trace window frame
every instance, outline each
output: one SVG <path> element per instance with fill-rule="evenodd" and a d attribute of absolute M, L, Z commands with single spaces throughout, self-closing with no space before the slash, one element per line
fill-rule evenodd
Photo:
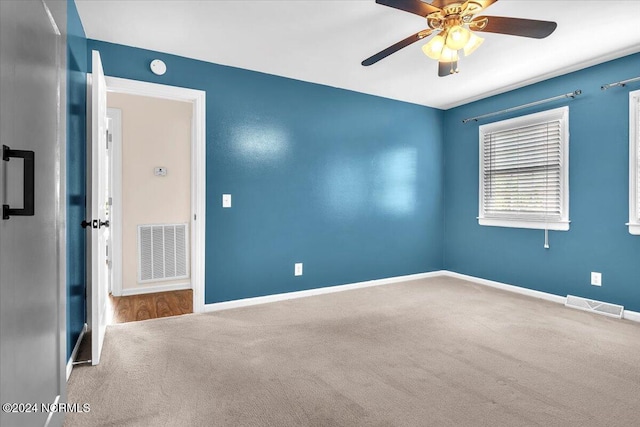
<path fill-rule="evenodd" d="M 629 221 L 627 224 L 629 228 L 629 233 L 633 235 L 640 235 L 640 197 L 638 194 L 639 189 L 637 188 L 640 177 L 640 159 L 638 158 L 640 155 L 640 90 L 629 92 Z"/>
<path fill-rule="evenodd" d="M 569 106 L 562 107 L 491 123 L 479 126 L 479 192 L 478 219 L 479 225 L 486 226 L 494 226 L 516 228 L 568 231 L 570 227 L 569 212 Z M 560 160 L 560 219 L 538 220 L 524 217 L 520 219 L 514 218 L 503 218 L 492 216 L 487 217 L 484 213 L 484 135 L 490 133 L 523 127 L 548 122 L 554 120 L 560 120 Z"/>

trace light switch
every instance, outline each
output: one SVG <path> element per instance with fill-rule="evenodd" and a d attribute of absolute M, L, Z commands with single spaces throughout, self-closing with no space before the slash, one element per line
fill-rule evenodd
<path fill-rule="evenodd" d="M 225 208 L 229 208 L 233 205 L 232 204 L 231 194 L 223 194 L 222 199 L 222 207 Z"/>

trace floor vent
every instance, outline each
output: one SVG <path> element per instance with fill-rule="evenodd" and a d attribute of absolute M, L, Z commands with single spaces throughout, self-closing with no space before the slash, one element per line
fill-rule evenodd
<path fill-rule="evenodd" d="M 582 310 L 596 313 L 611 317 L 622 318 L 624 308 L 623 306 L 587 299 L 585 298 L 568 295 L 566 301 L 565 306 Z"/>
<path fill-rule="evenodd" d="M 188 278 L 188 241 L 187 224 L 166 224 L 162 225 L 138 225 L 138 283 Z"/>

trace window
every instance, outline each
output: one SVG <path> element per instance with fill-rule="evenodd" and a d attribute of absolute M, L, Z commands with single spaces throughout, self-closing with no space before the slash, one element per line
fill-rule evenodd
<path fill-rule="evenodd" d="M 568 107 L 560 108 L 480 126 L 479 130 L 480 162 L 479 197 L 479 225 L 556 230 L 569 230 L 568 148 L 569 138 Z"/>
<path fill-rule="evenodd" d="M 629 183 L 630 193 L 629 216 L 629 231 L 631 234 L 640 235 L 640 90 L 630 92 L 630 154 L 629 169 L 630 179 Z"/>

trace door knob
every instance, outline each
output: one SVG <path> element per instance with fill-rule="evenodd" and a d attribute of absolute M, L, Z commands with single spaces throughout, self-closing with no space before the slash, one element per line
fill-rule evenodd
<path fill-rule="evenodd" d="M 110 226 L 110 222 L 109 220 L 105 221 L 97 220 L 99 219 L 95 219 L 90 221 L 83 220 L 80 227 L 85 228 L 90 227 L 96 229 L 98 229 L 104 226 L 108 228 Z"/>

